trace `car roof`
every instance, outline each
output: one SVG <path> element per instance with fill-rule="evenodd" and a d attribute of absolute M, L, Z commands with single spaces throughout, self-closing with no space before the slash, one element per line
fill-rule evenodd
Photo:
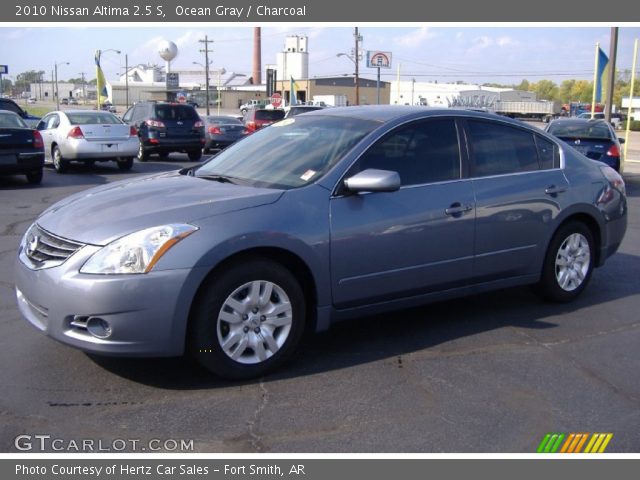
<path fill-rule="evenodd" d="M 406 119 L 407 120 L 424 117 L 445 115 L 449 116 L 470 117 L 481 119 L 485 119 L 494 121 L 498 119 L 502 122 L 514 125 L 520 127 L 529 127 L 525 123 L 489 112 L 480 112 L 467 109 L 430 107 L 420 106 L 382 105 L 369 105 L 365 106 L 334 107 L 311 111 L 305 114 L 306 117 L 315 116 L 334 116 L 349 117 L 367 120 L 372 120 L 384 123 Z"/>
<path fill-rule="evenodd" d="M 549 125 L 563 123 L 561 124 L 569 125 L 600 124 L 609 126 L 605 120 L 599 119 L 582 118 L 578 118 L 574 117 L 575 118 L 564 118 L 553 120 Z"/>

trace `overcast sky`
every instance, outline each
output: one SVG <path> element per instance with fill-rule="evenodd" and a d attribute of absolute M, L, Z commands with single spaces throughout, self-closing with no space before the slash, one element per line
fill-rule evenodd
<path fill-rule="evenodd" d="M 533 82 L 545 77 L 558 82 L 568 78 L 592 79 L 595 43 L 600 42 L 604 51 L 609 52 L 610 28 L 606 27 L 360 27 L 364 49 L 389 51 L 393 53 L 393 70 L 383 73 L 383 80 L 395 79 L 396 69 L 400 62 L 402 78 L 420 81 L 451 81 L 519 83 L 524 77 Z M 163 38 L 177 43 L 180 52 L 171 67 L 176 70 L 194 69 L 193 61 L 204 63 L 204 54 L 197 52 L 203 46 L 197 42 L 207 34 L 213 41 L 212 67 L 250 75 L 252 66 L 252 48 L 253 28 L 237 26 L 190 27 L 138 26 L 132 27 L 42 27 L 22 28 L 0 27 L 0 64 L 8 64 L 10 79 L 25 70 L 45 70 L 47 80 L 55 62 L 71 62 L 59 67 L 59 80 L 78 76 L 84 71 L 88 78 L 94 78 L 93 56 L 96 49 L 119 49 L 124 54 L 104 53 L 102 62 L 107 78 L 114 80 L 125 65 L 124 53 L 128 53 L 130 65 L 140 63 L 164 64 L 157 52 L 157 45 Z M 276 53 L 282 50 L 287 35 L 300 34 L 309 36 L 310 77 L 353 73 L 353 64 L 346 58 L 335 57 L 338 52 L 350 52 L 353 46 L 353 28 L 343 27 L 266 27 L 262 29 L 262 64 L 276 64 Z M 640 37 L 640 27 L 626 27 L 619 30 L 618 69 L 631 69 L 634 39 Z M 366 68 L 362 63 L 363 76 L 374 77 L 374 71 Z"/>

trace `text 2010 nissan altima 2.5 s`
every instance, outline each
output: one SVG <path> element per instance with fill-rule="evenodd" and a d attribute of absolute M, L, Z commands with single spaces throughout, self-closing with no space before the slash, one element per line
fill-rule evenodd
<path fill-rule="evenodd" d="M 627 211 L 624 182 L 609 166 L 588 159 L 553 137 L 515 121 L 475 112 L 388 106 L 327 109 L 282 121 L 234 144 L 200 167 L 113 183 L 73 195 L 47 209 L 26 232 L 20 246 L 16 275 L 16 292 L 20 311 L 33 325 L 59 341 L 92 353 L 133 356 L 171 356 L 190 351 L 210 370 L 224 377 L 240 378 L 261 375 L 289 358 L 306 328 L 321 330 L 344 318 L 418 305 L 430 301 L 520 284 L 535 284 L 539 293 L 553 301 L 570 301 L 586 287 L 593 270 L 617 250 L 626 231 Z"/>

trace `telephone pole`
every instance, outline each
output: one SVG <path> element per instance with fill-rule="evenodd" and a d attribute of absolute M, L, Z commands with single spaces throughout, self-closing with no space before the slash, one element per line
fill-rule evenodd
<path fill-rule="evenodd" d="M 354 32 L 355 42 L 354 56 L 355 66 L 355 83 L 356 101 L 356 105 L 360 105 L 359 86 L 359 42 L 361 38 L 358 32 L 358 27 L 355 27 L 355 34 Z"/>
<path fill-rule="evenodd" d="M 200 39 L 199 42 L 204 44 L 204 49 L 199 49 L 200 53 L 205 53 L 205 72 L 206 94 L 206 114 L 208 117 L 210 113 L 209 98 L 209 61 L 208 54 L 214 51 L 209 49 L 209 43 L 214 43 L 214 40 L 209 40 L 206 34 L 204 39 Z"/>
<path fill-rule="evenodd" d="M 82 87 L 83 103 L 87 104 L 86 103 L 86 90 L 85 85 L 86 87 L 86 82 L 85 78 L 86 72 L 79 72 L 80 76 L 81 74 L 82 83 Z"/>

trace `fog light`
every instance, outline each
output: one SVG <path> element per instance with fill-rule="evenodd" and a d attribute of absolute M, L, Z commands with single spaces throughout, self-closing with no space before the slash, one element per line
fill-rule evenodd
<path fill-rule="evenodd" d="M 101 318 L 97 317 L 91 317 L 87 322 L 87 331 L 97 338 L 105 339 L 111 336 L 112 330 L 110 324 L 105 320 Z"/>

